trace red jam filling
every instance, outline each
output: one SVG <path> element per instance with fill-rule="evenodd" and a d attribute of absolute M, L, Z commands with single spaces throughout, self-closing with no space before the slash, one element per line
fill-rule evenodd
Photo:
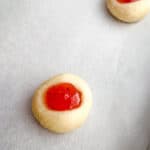
<path fill-rule="evenodd" d="M 68 83 L 61 83 L 56 85 L 55 85 L 48 88 L 45 93 L 45 102 L 48 109 L 59 110 L 57 111 L 71 110 L 75 108 L 78 108 L 80 106 L 81 102 L 81 92 L 75 88 L 72 84 Z"/>
<path fill-rule="evenodd" d="M 123 3 L 129 3 L 139 1 L 137 0 L 117 0 L 118 2 Z"/>

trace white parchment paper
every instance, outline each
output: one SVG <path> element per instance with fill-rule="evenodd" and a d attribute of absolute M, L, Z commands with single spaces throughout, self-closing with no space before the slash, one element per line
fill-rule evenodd
<path fill-rule="evenodd" d="M 107 12 L 105 8 L 105 2 L 102 0 L 0 0 L 0 149 L 3 150 L 94 150 L 145 150 L 150 140 L 150 59 L 150 15 L 140 22 L 136 24 L 127 24 L 121 23 L 112 18 Z M 93 106 L 89 118 L 83 127 L 71 133 L 60 135 L 51 133 L 41 127 L 34 119 L 31 112 L 31 99 L 35 89 L 45 80 L 54 75 L 63 72 L 70 72 L 78 75 L 87 80 L 93 92 Z"/>

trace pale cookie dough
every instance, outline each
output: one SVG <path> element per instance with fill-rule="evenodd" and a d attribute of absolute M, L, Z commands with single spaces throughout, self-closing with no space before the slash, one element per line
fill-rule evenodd
<path fill-rule="evenodd" d="M 42 84 L 36 91 L 33 98 L 32 103 L 32 111 L 34 116 L 39 122 L 43 127 L 55 132 L 59 133 L 63 133 L 68 132 L 75 129 L 79 127 L 83 124 L 87 117 L 89 113 L 92 103 L 92 96 L 91 91 L 89 87 L 86 82 L 77 76 L 70 74 L 66 73 L 68 74 L 61 74 L 54 77 Z M 43 94 L 48 88 L 52 86 L 63 82 L 67 82 L 70 83 L 76 87 L 82 94 L 82 101 L 81 105 L 77 108 L 70 110 L 65 111 L 61 111 L 51 110 L 46 107 L 43 101 Z"/>
<path fill-rule="evenodd" d="M 130 23 L 139 21 L 141 19 L 147 14 L 148 14 L 149 11 L 150 13 L 150 0 L 138 0 L 134 2 L 125 3 L 121 3 L 116 0 L 107 0 L 107 7 L 111 14 L 115 17 L 124 22 Z"/>

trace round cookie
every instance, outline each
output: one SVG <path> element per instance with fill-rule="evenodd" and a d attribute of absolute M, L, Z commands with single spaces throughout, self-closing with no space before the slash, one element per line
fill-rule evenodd
<path fill-rule="evenodd" d="M 107 3 L 107 7 L 111 14 L 118 19 L 124 22 L 130 23 L 139 21 L 140 20 L 150 11 L 150 0 L 108 0 L 106 1 Z"/>
<path fill-rule="evenodd" d="M 42 84 L 36 91 L 33 97 L 32 104 L 32 111 L 34 116 L 39 122 L 43 127 L 55 132 L 59 133 L 63 133 L 71 131 L 81 126 L 84 122 L 88 116 L 92 103 L 92 96 L 91 91 L 87 83 L 83 80 L 77 76 L 70 74 L 66 73 L 68 74 L 61 74 L 54 77 Z"/>

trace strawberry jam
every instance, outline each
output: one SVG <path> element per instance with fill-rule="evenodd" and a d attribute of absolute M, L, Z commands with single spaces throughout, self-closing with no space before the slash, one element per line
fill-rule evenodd
<path fill-rule="evenodd" d="M 48 88 L 45 93 L 45 103 L 48 109 L 51 109 L 59 111 L 71 110 L 75 108 L 78 108 L 80 106 L 81 102 L 81 92 L 75 88 L 72 84 L 68 83 L 61 83 L 56 85 L 55 85 Z"/>
<path fill-rule="evenodd" d="M 123 3 L 129 3 L 139 1 L 137 0 L 117 0 L 118 2 Z"/>

